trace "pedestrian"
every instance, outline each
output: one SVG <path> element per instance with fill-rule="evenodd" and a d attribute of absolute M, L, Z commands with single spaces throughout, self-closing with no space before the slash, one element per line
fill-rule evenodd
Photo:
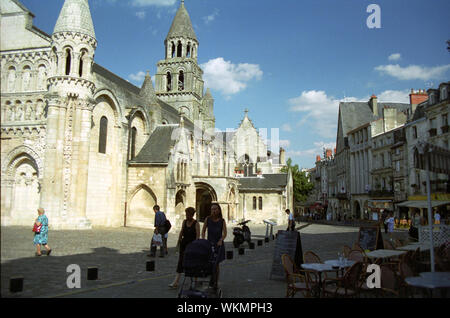
<path fill-rule="evenodd" d="M 49 246 L 48 243 L 48 219 L 43 208 L 40 208 L 36 211 L 38 212 L 38 216 L 36 220 L 35 221 L 35 225 L 33 230 L 40 227 L 40 230 L 35 232 L 34 238 L 33 242 L 36 247 L 36 256 L 40 256 L 42 255 L 41 250 L 41 246 L 42 244 L 47 251 L 47 256 L 49 256 L 52 250 Z"/>
<path fill-rule="evenodd" d="M 434 224 L 440 224 L 440 218 L 441 218 L 439 213 L 437 210 L 434 215 Z"/>
<path fill-rule="evenodd" d="M 173 282 L 168 286 L 171 288 L 177 288 L 181 275 L 183 272 L 183 262 L 184 252 L 187 245 L 193 241 L 199 239 L 200 235 L 200 226 L 198 222 L 193 218 L 196 212 L 193 207 L 189 207 L 185 209 L 186 219 L 183 221 L 177 244 L 179 248 L 179 256 L 178 263 L 176 271 L 176 276 Z"/>
<path fill-rule="evenodd" d="M 416 212 L 414 218 L 412 219 L 412 223 L 409 231 L 409 235 L 416 240 L 418 240 L 418 228 L 421 224 L 421 218 L 419 214 L 419 213 Z"/>
<path fill-rule="evenodd" d="M 392 234 L 394 230 L 394 226 L 395 222 L 392 211 L 390 212 L 387 219 L 386 219 L 384 223 L 387 225 L 388 231 L 388 233 L 391 240 L 392 238 Z"/>
<path fill-rule="evenodd" d="M 285 212 L 289 215 L 288 218 L 288 227 L 286 231 L 295 231 L 295 222 L 293 213 L 291 213 L 289 209 L 286 209 Z"/>
<path fill-rule="evenodd" d="M 210 242 L 214 244 L 217 252 L 217 265 L 215 270 L 214 281 L 212 276 L 210 283 L 210 286 L 217 290 L 220 270 L 219 265 L 225 258 L 225 250 L 224 241 L 227 235 L 226 223 L 222 216 L 222 213 L 220 205 L 214 202 L 211 206 L 211 215 L 206 218 L 202 230 L 202 239 L 205 239 L 206 229 L 207 231 L 207 238 Z"/>
<path fill-rule="evenodd" d="M 386 235 L 388 232 L 388 226 L 386 222 L 385 223 L 387 216 L 387 211 L 385 210 L 383 210 L 381 217 L 381 222 L 383 222 L 384 228 Z"/>
<path fill-rule="evenodd" d="M 160 246 L 160 253 L 159 257 L 164 257 L 164 255 L 168 253 L 167 250 L 167 240 L 168 234 L 166 228 L 166 220 L 167 220 L 165 215 L 164 212 L 160 211 L 160 207 L 156 204 L 153 208 L 155 215 L 154 224 L 155 226 L 154 235 L 156 235 L 160 234 L 162 237 L 162 243 Z M 150 254 L 147 256 L 154 257 L 155 257 L 157 247 L 154 243 L 153 238 L 152 240 L 150 250 Z"/>

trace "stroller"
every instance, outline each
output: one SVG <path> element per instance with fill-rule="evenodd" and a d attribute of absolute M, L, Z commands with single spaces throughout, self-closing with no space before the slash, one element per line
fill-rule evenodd
<path fill-rule="evenodd" d="M 183 268 L 185 275 L 178 294 L 178 298 L 221 298 L 222 294 L 221 290 L 210 286 L 210 282 L 215 282 L 215 277 L 216 273 L 215 269 L 217 264 L 217 252 L 213 244 L 207 240 L 203 239 L 192 241 L 185 249 L 183 261 Z"/>

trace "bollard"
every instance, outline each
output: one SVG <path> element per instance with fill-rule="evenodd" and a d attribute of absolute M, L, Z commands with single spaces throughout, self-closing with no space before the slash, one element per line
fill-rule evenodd
<path fill-rule="evenodd" d="M 12 277 L 10 280 L 10 292 L 13 293 L 22 292 L 23 290 L 23 277 Z"/>
<path fill-rule="evenodd" d="M 155 269 L 155 261 L 147 261 L 146 264 L 146 271 L 154 271 Z"/>
<path fill-rule="evenodd" d="M 233 259 L 233 251 L 227 251 L 227 259 Z"/>
<path fill-rule="evenodd" d="M 275 240 L 275 236 L 273 235 L 271 236 L 272 240 Z"/>
<path fill-rule="evenodd" d="M 96 267 L 88 267 L 87 278 L 87 280 L 97 280 L 98 278 L 98 268 Z"/>
<path fill-rule="evenodd" d="M 258 240 L 258 246 L 262 246 L 263 244 L 263 240 Z"/>
<path fill-rule="evenodd" d="M 244 255 L 245 251 L 245 249 L 243 248 L 239 248 L 239 255 Z"/>
<path fill-rule="evenodd" d="M 250 242 L 249 245 L 250 249 L 253 249 L 251 250 L 255 249 L 255 243 L 254 242 Z"/>

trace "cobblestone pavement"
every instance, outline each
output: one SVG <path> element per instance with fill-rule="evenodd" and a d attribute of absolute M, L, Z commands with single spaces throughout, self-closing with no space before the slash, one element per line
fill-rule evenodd
<path fill-rule="evenodd" d="M 35 250 L 32 243 L 33 235 L 29 228 L 21 227 L 1 227 L 1 297 L 116 297 L 125 298 L 129 297 L 172 298 L 177 296 L 177 291 L 169 289 L 168 285 L 173 279 L 178 259 L 175 247 L 178 233 L 170 232 L 168 241 L 169 255 L 164 258 L 155 257 L 155 271 L 146 272 L 146 262 L 153 259 L 147 256 L 152 230 L 133 228 L 97 228 L 82 231 L 54 230 L 49 232 L 49 244 L 53 250 L 51 256 L 34 257 Z M 272 263 L 275 240 L 257 247 L 253 250 L 247 249 L 242 256 L 232 246 L 233 234 L 230 226 L 226 242 L 226 250 L 234 250 L 234 258 L 221 263 L 220 286 L 225 298 L 276 298 L 285 296 L 285 284 L 283 280 L 269 279 Z M 358 228 L 348 227 L 300 223 L 303 252 L 311 249 L 324 260 L 335 259 L 344 244 L 351 246 L 358 236 Z M 69 275 L 65 270 L 69 264 L 78 264 L 81 269 L 81 289 L 69 289 L 65 283 Z M 9 279 L 16 276 L 24 277 L 24 292 L 13 294 L 9 290 Z M 263 239 L 265 232 L 265 226 L 255 225 L 250 226 L 254 240 Z M 87 281 L 87 269 L 91 266 L 97 266 L 99 270 L 99 279 L 95 281 Z M 397 236 L 405 238 L 405 233 L 398 231 Z M 285 229 L 280 226 L 274 230 Z"/>

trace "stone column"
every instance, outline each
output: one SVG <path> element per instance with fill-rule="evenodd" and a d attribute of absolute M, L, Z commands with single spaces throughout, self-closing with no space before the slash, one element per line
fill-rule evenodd
<path fill-rule="evenodd" d="M 48 109 L 46 135 L 46 142 L 45 159 L 44 172 L 42 186 L 42 192 L 40 200 L 40 205 L 46 210 L 46 214 L 52 218 L 58 218 L 61 216 L 62 200 L 62 166 L 64 135 L 66 105 L 62 105 L 62 103 L 57 96 L 50 96 L 48 99 Z"/>

